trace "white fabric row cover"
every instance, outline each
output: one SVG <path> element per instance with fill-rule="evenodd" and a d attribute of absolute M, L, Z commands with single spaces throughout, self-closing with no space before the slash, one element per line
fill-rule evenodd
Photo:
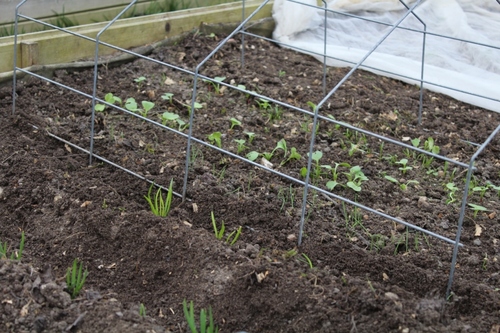
<path fill-rule="evenodd" d="M 363 63 L 363 68 L 378 74 L 393 77 L 412 84 L 418 84 L 421 76 L 424 27 L 426 32 L 424 71 L 424 88 L 446 94 L 458 99 L 493 111 L 500 112 L 500 93 L 500 2 L 493 0 L 419 0 L 404 0 L 408 9 L 417 4 L 414 10 L 399 25 L 402 29 L 395 29 Z M 303 49 L 305 53 L 319 54 L 318 59 L 323 60 L 325 25 L 325 2 L 327 7 L 326 31 L 327 35 L 326 48 L 328 66 L 346 67 L 354 65 L 367 55 L 397 22 L 401 20 L 408 11 L 400 0 L 331 0 L 327 1 L 305 0 L 274 0 L 273 17 L 277 24 L 274 33 L 274 39 L 291 47 Z M 449 87 L 460 91 L 454 91 L 443 87 Z M 473 95 L 487 96 L 482 98 Z"/>

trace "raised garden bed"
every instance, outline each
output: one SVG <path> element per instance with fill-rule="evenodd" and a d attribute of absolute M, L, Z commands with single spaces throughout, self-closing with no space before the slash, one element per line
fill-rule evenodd
<path fill-rule="evenodd" d="M 191 148 L 186 202 L 175 197 L 172 211 L 166 219 L 153 216 L 145 199 L 149 184 L 105 163 L 88 166 L 88 155 L 47 136 L 47 131 L 84 148 L 89 142 L 91 107 L 88 99 L 33 77 L 19 83 L 16 115 L 11 116 L 10 86 L 0 90 L 3 139 L 0 184 L 2 188 L 0 240 L 16 246 L 22 229 L 27 234 L 23 260 L 44 271 L 31 274 L 29 268 L 2 260 L 2 280 L 13 281 L 2 289 L 1 315 L 9 331 L 33 330 L 43 322 L 48 332 L 73 326 L 85 332 L 187 331 L 181 301 L 193 299 L 196 309 L 211 307 L 220 332 L 331 332 L 494 331 L 499 329 L 499 194 L 493 186 L 500 186 L 497 137 L 479 158 L 469 202 L 487 208 L 487 212 L 468 210 L 464 224 L 452 297 L 444 299 L 450 266 L 451 245 L 313 191 L 309 194 L 303 245 L 296 247 L 303 187 L 196 142 Z M 332 187 L 335 169 L 337 176 L 333 192 L 451 239 L 455 237 L 465 174 L 464 170 L 355 132 L 323 120 L 317 128 L 316 152 L 311 182 L 322 188 Z M 324 107 L 323 114 L 367 130 L 428 149 L 432 139 L 440 154 L 466 163 L 477 148 L 499 124 L 499 115 L 433 93 L 425 92 L 422 124 L 417 124 L 419 88 L 361 71 L 350 78 Z M 269 153 L 270 168 L 301 179 L 312 129 L 312 117 L 210 82 L 199 81 L 193 131 L 198 139 L 218 145 L 225 149 L 244 158 L 249 153 Z M 239 36 L 230 41 L 203 66 L 201 74 L 208 77 L 224 77 L 224 81 L 300 108 L 310 108 L 323 97 L 321 86 L 322 65 L 313 59 L 259 39 L 246 39 L 245 65 L 241 66 Z M 164 186 L 174 179 L 174 190 L 181 193 L 186 151 L 186 138 L 107 106 L 95 119 L 94 153 Z M 145 117 L 187 133 L 180 120 L 187 122 L 194 77 L 144 59 L 114 67 L 99 68 L 99 97 L 111 93 L 123 101 L 134 98 Z M 173 46 L 156 48 L 150 57 L 192 71 L 214 48 L 223 36 L 195 32 Z M 53 283 L 54 298 L 41 285 L 61 280 L 76 256 L 90 271 L 82 296 L 69 303 L 59 284 Z M 53 80 L 91 94 L 93 71 L 57 70 Z M 212 211 L 219 226 L 223 220 L 228 234 L 242 226 L 242 233 L 233 246 L 215 238 L 211 216 Z M 347 69 L 328 69 L 327 87 L 332 88 L 346 73 Z M 367 179 L 358 183 L 360 190 L 347 184 L 358 165 Z M 146 115 L 142 101 L 155 103 Z M 139 316 L 139 304 L 145 305 L 147 317 Z M 292 147 L 301 157 L 290 159 Z"/>

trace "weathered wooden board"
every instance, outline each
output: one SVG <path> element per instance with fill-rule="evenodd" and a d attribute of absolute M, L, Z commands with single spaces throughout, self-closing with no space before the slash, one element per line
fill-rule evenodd
<path fill-rule="evenodd" d="M 78 17 L 73 15 L 77 13 L 88 12 L 94 12 L 98 10 L 107 10 L 113 7 L 123 7 L 129 4 L 132 0 L 88 0 L 84 1 L 78 0 L 28 0 L 22 7 L 21 13 L 37 19 L 54 17 L 56 15 L 68 15 L 68 17 Z M 216 5 L 235 1 L 237 0 L 142 0 L 138 0 L 136 4 L 142 9 L 157 4 L 174 8 L 182 9 Z M 15 7 L 22 1 L 20 0 L 0 0 L 0 24 L 11 24 L 14 20 Z M 97 15 L 110 14 L 109 12 L 102 12 Z M 90 23 L 77 21 L 81 24 Z M 115 8 L 114 11 L 120 10 Z"/>
<path fill-rule="evenodd" d="M 141 46 L 160 41 L 168 37 L 176 36 L 200 26 L 201 23 L 229 23 L 241 21 L 242 9 L 241 2 L 221 5 L 153 15 L 142 17 L 119 20 L 101 35 L 101 40 L 126 49 Z M 18 66 L 25 65 L 43 65 L 69 62 L 84 58 L 93 57 L 95 49 L 95 43 L 83 39 L 60 31 L 46 31 L 30 34 L 20 35 L 18 39 L 18 56 L 17 60 Z M 14 42 L 13 37 L 0 38 L 0 73 L 11 72 L 13 67 L 13 58 Z M 98 32 L 104 27 L 106 23 L 96 23 L 67 29 L 95 39 Z M 263 1 L 258 0 L 246 1 L 246 13 L 248 17 Z M 272 2 L 269 2 L 254 18 L 258 19 L 271 16 Z M 100 49 L 100 55 L 110 54 L 116 51 L 102 45 Z"/>
<path fill-rule="evenodd" d="M 108 21 L 117 16 L 131 1 L 118 0 L 86 1 L 79 1 L 71 0 L 67 1 L 53 0 L 43 0 L 39 1 L 27 1 L 22 7 L 20 13 L 43 21 L 58 26 L 64 23 L 64 27 L 100 22 Z M 154 9 L 160 6 L 169 11 L 210 6 L 239 1 L 242 0 L 140 0 L 123 15 L 124 18 L 150 14 L 158 11 Z M 5 36 L 8 34 L 13 34 L 13 27 L 15 7 L 20 0 L 0 0 L 0 36 Z M 20 19 L 18 31 L 22 33 L 27 33 L 48 30 L 47 27 L 29 20 L 24 20 Z M 3 5 L 2 2 L 7 4 Z"/>

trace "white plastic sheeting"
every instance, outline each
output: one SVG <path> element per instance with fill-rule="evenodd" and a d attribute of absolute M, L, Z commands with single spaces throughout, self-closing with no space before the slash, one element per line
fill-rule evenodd
<path fill-rule="evenodd" d="M 427 32 L 425 45 L 424 78 L 424 88 L 431 90 L 441 92 L 463 101 L 495 111 L 500 112 L 500 102 L 491 99 L 500 100 L 500 3 L 494 0 L 419 0 L 405 0 L 407 7 L 418 6 L 400 24 L 401 29 L 394 30 L 364 62 L 362 68 L 379 74 L 393 77 L 414 84 L 420 84 L 422 65 L 423 33 L 410 30 L 423 31 L 425 22 Z M 408 11 L 399 0 L 326 0 L 328 11 L 326 24 L 328 65 L 341 67 L 352 66 L 361 60 Z M 325 13 L 322 1 L 310 0 L 274 0 L 273 17 L 277 24 L 274 34 L 276 40 L 295 48 L 301 48 L 306 52 L 324 54 Z M 471 41 L 471 43 L 441 37 L 433 34 Z M 481 98 L 463 92 L 489 97 L 490 99 Z M 456 92 L 439 86 L 449 87 L 460 90 Z M 371 21 L 384 22 L 388 25 L 379 24 Z M 321 61 L 324 56 L 317 56 Z M 350 14 L 346 16 L 337 12 Z"/>

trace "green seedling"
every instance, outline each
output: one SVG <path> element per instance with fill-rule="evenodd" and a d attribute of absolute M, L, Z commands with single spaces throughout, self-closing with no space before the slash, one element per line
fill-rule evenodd
<path fill-rule="evenodd" d="M 222 143 L 221 140 L 222 135 L 221 132 L 214 132 L 208 136 L 208 140 L 209 140 L 211 144 L 216 144 L 217 147 L 221 148 Z"/>
<path fill-rule="evenodd" d="M 440 150 L 439 146 L 435 145 L 434 138 L 430 137 L 425 141 L 424 146 L 424 150 L 434 154 L 439 154 Z M 422 165 L 426 168 L 430 167 L 434 159 L 432 156 L 429 156 L 425 154 L 420 154 L 419 157 L 422 161 Z"/>
<path fill-rule="evenodd" d="M 139 109 L 139 113 L 144 117 L 147 117 L 149 111 L 153 108 L 155 104 L 151 102 L 147 101 L 143 101 L 141 102 L 142 106 L 142 109 Z"/>
<path fill-rule="evenodd" d="M 230 119 L 231 125 L 230 130 L 231 130 L 236 126 L 241 126 L 241 121 L 238 120 L 234 118 L 232 118 Z"/>
<path fill-rule="evenodd" d="M 195 102 L 194 105 L 194 109 L 200 109 L 204 106 L 203 105 L 197 102 Z M 188 110 L 188 114 L 191 115 L 192 108 L 191 105 L 186 105 L 186 106 Z"/>
<path fill-rule="evenodd" d="M 279 70 L 278 75 L 280 78 L 284 77 L 286 74 L 286 72 L 282 70 Z"/>
<path fill-rule="evenodd" d="M 142 76 L 139 77 L 134 79 L 134 80 L 138 85 L 139 88 L 142 87 L 143 83 L 146 81 L 146 77 Z"/>
<path fill-rule="evenodd" d="M 469 203 L 470 208 L 474 211 L 474 213 L 473 217 L 476 218 L 479 211 L 488 211 L 488 209 L 482 206 L 475 204 Z"/>
<path fill-rule="evenodd" d="M 164 200 L 161 188 L 158 188 L 153 198 L 152 196 L 152 192 L 154 184 L 151 184 L 150 188 L 149 188 L 147 196 L 144 196 L 150 207 L 150 209 L 155 216 L 166 217 L 170 212 L 173 194 L 173 179 L 172 179 L 169 186 L 165 199 Z"/>
<path fill-rule="evenodd" d="M 401 190 L 406 191 L 409 185 L 414 184 L 419 184 L 419 182 L 415 180 L 410 180 L 405 183 L 402 183 L 400 182 L 396 179 L 388 175 L 385 175 L 384 178 L 400 186 Z"/>
<path fill-rule="evenodd" d="M 218 230 L 216 219 L 212 210 L 211 215 L 212 224 L 215 236 L 218 240 L 222 240 L 224 237 L 226 238 L 225 242 L 230 245 L 234 245 L 239 238 L 241 234 L 242 228 L 241 226 L 236 230 L 230 233 L 229 235 L 225 237 L 225 232 L 225 226 L 224 221 L 221 222 L 221 226 Z"/>
<path fill-rule="evenodd" d="M 180 116 L 174 113 L 168 112 L 164 112 L 161 117 L 162 123 L 164 125 L 171 124 L 169 125 L 176 124 L 177 124 L 178 130 L 182 132 L 183 131 L 190 125 L 186 124 L 182 119 L 181 121 Z"/>
<path fill-rule="evenodd" d="M 266 152 L 262 153 L 262 155 L 266 160 L 270 161 L 274 155 L 276 151 L 280 149 L 284 151 L 284 157 L 282 158 L 285 158 L 288 152 L 286 142 L 284 139 L 281 139 L 277 144 L 275 148 L 270 152 Z"/>
<path fill-rule="evenodd" d="M 290 152 L 289 157 L 282 161 L 280 165 L 282 166 L 291 161 L 291 160 L 295 160 L 299 161 L 301 158 L 301 156 L 297 151 L 295 147 L 292 147 L 290 150 Z"/>
<path fill-rule="evenodd" d="M 133 98 L 128 98 L 125 103 L 125 108 L 129 111 L 134 112 L 138 112 L 139 110 L 138 105 L 135 99 Z"/>
<path fill-rule="evenodd" d="M 140 303 L 139 310 L 139 316 L 144 317 L 146 316 L 146 309 L 143 303 Z"/>
<path fill-rule="evenodd" d="M 493 189 L 493 190 L 497 191 L 497 194 L 499 198 L 500 196 L 500 186 L 497 186 L 493 184 L 490 182 L 489 181 L 487 187 L 488 185 L 488 187 Z"/>
<path fill-rule="evenodd" d="M 275 105 L 273 109 L 273 107 L 268 108 L 265 112 L 267 114 L 267 118 L 268 118 L 266 123 L 268 122 L 272 122 L 276 120 L 280 120 L 283 112 L 283 108 L 282 110 L 278 105 Z"/>
<path fill-rule="evenodd" d="M 472 191 L 475 192 L 479 192 L 480 196 L 480 200 L 482 203 L 483 198 L 487 191 L 488 191 L 489 187 L 488 185 L 484 186 L 477 186 L 472 188 Z"/>
<path fill-rule="evenodd" d="M 208 309 L 208 327 L 207 324 L 207 314 L 205 309 L 200 309 L 199 324 L 196 324 L 196 318 L 195 318 L 193 302 L 191 300 L 189 308 L 185 299 L 183 302 L 183 310 L 185 318 L 188 324 L 189 329 L 191 333 L 218 333 L 219 329 L 214 324 L 213 316 L 211 308 Z M 197 330 L 197 325 L 199 327 L 200 331 Z"/>
<path fill-rule="evenodd" d="M 446 203 L 449 204 L 450 204 L 456 201 L 455 197 L 455 193 L 458 191 L 458 187 L 455 186 L 455 183 L 447 183 L 445 186 L 448 191 L 448 199 L 446 199 Z"/>
<path fill-rule="evenodd" d="M 83 263 L 78 264 L 77 258 L 74 259 L 72 267 L 68 268 L 66 275 L 66 281 L 67 289 L 72 299 L 76 298 L 79 294 L 82 288 L 88 275 L 88 271 L 86 270 L 82 273 Z"/>
<path fill-rule="evenodd" d="M 279 189 L 277 196 L 280 201 L 281 199 L 281 203 L 280 212 L 282 212 L 288 201 L 289 203 L 291 208 L 294 208 L 295 197 L 296 195 L 295 191 L 292 186 L 291 184 L 288 190 L 288 191 L 284 188 L 283 187 Z"/>
<path fill-rule="evenodd" d="M 246 156 L 250 161 L 254 161 L 258 158 L 260 154 L 256 151 L 253 151 L 249 152 Z"/>
<path fill-rule="evenodd" d="M 351 146 L 348 152 L 349 157 L 350 156 L 352 156 L 357 152 L 365 153 L 364 152 L 364 151 L 360 149 L 359 150 L 359 145 L 357 144 L 350 143 Z"/>
<path fill-rule="evenodd" d="M 113 95 L 112 93 L 109 93 L 105 95 L 105 101 L 111 104 L 115 104 L 122 105 L 122 101 L 121 98 L 118 97 Z"/>
<path fill-rule="evenodd" d="M 264 111 L 272 108 L 272 107 L 268 100 L 261 98 L 259 98 L 256 102 L 258 105 L 260 110 Z"/>
<path fill-rule="evenodd" d="M 305 253 L 301 253 L 301 257 L 296 258 L 298 259 L 298 260 L 303 262 L 307 264 L 308 265 L 310 269 L 312 269 L 314 268 L 313 264 L 311 260 Z"/>
<path fill-rule="evenodd" d="M 308 101 L 307 104 L 312 110 L 314 112 L 316 111 L 317 105 L 314 103 L 310 101 Z M 333 116 L 332 118 L 334 119 Z"/>
<path fill-rule="evenodd" d="M 362 222 L 363 221 L 363 217 L 360 208 L 356 207 L 353 208 L 351 212 L 348 212 L 347 210 L 344 202 L 342 202 L 342 211 L 344 216 L 346 232 L 346 236 L 349 238 L 353 237 L 356 233 L 356 228 L 359 227 L 365 232 L 367 232 L 367 230 L 364 226 Z"/>
<path fill-rule="evenodd" d="M 283 150 L 284 154 L 283 158 L 285 158 L 288 153 L 287 145 L 285 139 L 281 139 L 277 144 L 273 152 L 279 149 Z"/>
<path fill-rule="evenodd" d="M 252 144 L 252 143 L 255 138 L 255 133 L 251 132 L 244 132 L 246 136 L 247 134 L 248 138 L 248 143 L 251 144 Z"/>
<path fill-rule="evenodd" d="M 362 183 L 368 180 L 368 179 L 364 174 L 362 171 L 360 166 L 354 166 L 350 169 L 349 173 L 344 173 L 347 177 L 348 178 L 347 187 L 348 187 L 357 192 L 360 192 Z"/>
<path fill-rule="evenodd" d="M 109 93 L 105 95 L 105 101 L 110 104 L 117 104 L 121 106 L 122 105 L 122 101 L 119 97 L 115 96 L 111 93 Z M 105 104 L 96 104 L 95 107 L 95 111 L 101 112 L 105 110 L 106 106 Z"/>
<path fill-rule="evenodd" d="M 332 175 L 332 180 L 331 180 L 326 183 L 326 187 L 331 191 L 333 191 L 336 186 L 339 185 L 338 181 L 338 167 L 340 166 L 347 167 L 351 168 L 350 164 L 343 162 L 345 163 L 335 163 L 335 165 L 333 168 L 329 165 L 322 165 L 321 167 L 326 169 L 330 171 Z"/>
<path fill-rule="evenodd" d="M 417 148 L 420 146 L 420 142 L 421 142 L 419 138 L 415 138 L 411 140 L 412 145 Z"/>
<path fill-rule="evenodd" d="M 386 238 L 384 235 L 380 234 L 372 234 L 374 235 L 370 235 L 370 251 L 376 250 L 375 251 L 375 252 L 379 252 L 381 250 L 385 247 L 385 242 Z"/>
<path fill-rule="evenodd" d="M 403 174 L 407 174 L 405 173 L 409 170 L 412 170 L 413 168 L 409 166 L 407 166 L 408 160 L 406 159 L 402 159 L 398 162 L 395 163 L 400 165 L 402 166 L 398 169 L 401 170 Z"/>
<path fill-rule="evenodd" d="M 226 237 L 226 241 L 225 242 L 231 246 L 234 245 L 241 235 L 242 228 L 241 225 L 238 229 L 232 232 Z"/>
<path fill-rule="evenodd" d="M 314 153 L 313 151 L 311 158 L 314 163 L 313 164 L 313 170 L 310 176 L 314 179 L 319 179 L 321 175 L 321 169 L 320 160 L 324 154 L 320 151 L 315 151 Z M 303 166 L 300 171 L 301 176 L 305 178 L 307 174 L 307 168 Z M 306 154 L 309 156 L 309 153 Z"/>
<path fill-rule="evenodd" d="M 482 264 L 482 268 L 483 270 L 487 270 L 488 259 L 488 255 L 489 254 L 485 253 L 485 257 L 483 259 Z"/>
<path fill-rule="evenodd" d="M 167 100 L 171 105 L 173 102 L 173 98 L 174 94 L 172 93 L 165 93 L 160 97 L 164 100 Z"/>
<path fill-rule="evenodd" d="M 221 93 L 221 87 L 220 83 L 224 81 L 227 78 L 225 77 L 214 77 L 213 81 L 211 80 L 202 80 L 208 83 L 213 87 L 216 94 L 220 95 Z"/>
<path fill-rule="evenodd" d="M 24 231 L 22 231 L 21 236 L 20 244 L 19 246 L 19 250 L 12 252 L 10 256 L 10 260 L 21 260 L 23 251 L 24 250 L 25 240 L 25 236 Z M 8 257 L 8 246 L 6 241 L 3 245 L 2 245 L 1 241 L 0 244 L 0 259 L 7 259 Z"/>
<path fill-rule="evenodd" d="M 297 249 L 294 248 L 294 249 L 289 250 L 284 253 L 283 256 L 285 259 L 289 259 L 295 257 L 298 253 Z"/>
<path fill-rule="evenodd" d="M 237 144 L 237 154 L 239 154 L 243 152 L 246 148 L 248 148 L 249 147 L 245 146 L 246 140 L 242 139 L 236 139 L 234 140 Z"/>
<path fill-rule="evenodd" d="M 212 210 L 211 215 L 212 224 L 214 231 L 215 237 L 219 240 L 221 240 L 222 239 L 224 235 L 225 229 L 224 221 L 222 221 L 220 229 L 218 229 L 215 217 L 213 212 Z"/>

